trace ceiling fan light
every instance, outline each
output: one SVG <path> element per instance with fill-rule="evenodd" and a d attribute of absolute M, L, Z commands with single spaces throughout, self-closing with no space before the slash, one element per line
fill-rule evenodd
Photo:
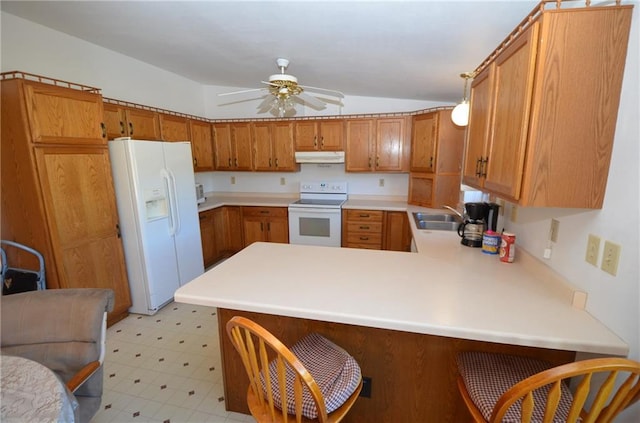
<path fill-rule="evenodd" d="M 452 112 L 451 117 L 452 121 L 458 126 L 467 126 L 469 118 L 469 102 L 466 100 L 464 100 L 454 108 Z"/>

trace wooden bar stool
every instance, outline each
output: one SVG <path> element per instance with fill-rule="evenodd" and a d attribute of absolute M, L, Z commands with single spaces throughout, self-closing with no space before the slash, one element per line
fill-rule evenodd
<path fill-rule="evenodd" d="M 544 361 L 526 357 L 480 352 L 464 352 L 457 355 L 457 364 L 459 372 L 458 385 L 461 395 L 475 422 L 592 422 L 610 422 L 624 409 L 640 399 L 640 363 L 622 358 L 601 358 L 574 362 L 555 367 Z M 599 386 L 591 386 L 592 376 L 598 373 L 606 373 L 606 381 Z M 579 377 L 576 391 L 572 394 L 567 385 L 569 378 Z M 589 410 L 584 409 L 586 400 L 591 390 L 596 390 L 596 394 Z M 618 376 L 625 381 L 616 390 L 615 383 Z"/>
<path fill-rule="evenodd" d="M 252 416 L 259 422 L 285 422 L 289 421 L 331 423 L 341 421 L 357 399 L 362 387 L 361 371 L 357 362 L 346 351 L 320 335 L 314 333 L 306 336 L 289 349 L 273 335 L 255 322 L 243 317 L 235 316 L 226 325 L 227 331 L 232 343 L 240 355 L 250 382 L 247 394 L 247 401 Z"/>

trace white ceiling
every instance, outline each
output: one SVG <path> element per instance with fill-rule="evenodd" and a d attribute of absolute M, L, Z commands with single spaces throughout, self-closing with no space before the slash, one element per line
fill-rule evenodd
<path fill-rule="evenodd" d="M 453 102 L 461 100 L 464 83 L 459 73 L 474 70 L 539 2 L 526 0 L 492 1 L 469 0 L 459 1 L 195 1 L 1 1 L 1 10 L 137 59 L 206 85 L 257 88 L 269 75 L 279 72 L 274 62 L 277 57 L 288 58 L 291 62 L 287 73 L 295 75 L 301 84 L 338 90 L 350 95 Z"/>

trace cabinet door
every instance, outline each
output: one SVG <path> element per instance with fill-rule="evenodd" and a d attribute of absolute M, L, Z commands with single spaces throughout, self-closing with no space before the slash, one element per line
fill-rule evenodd
<path fill-rule="evenodd" d="M 484 187 L 515 201 L 519 198 L 523 172 L 534 76 L 537 33 L 538 25 L 536 22 L 521 35 L 495 59 L 495 70 L 493 131 L 489 139 L 488 152 L 488 162 L 486 163 Z"/>
<path fill-rule="evenodd" d="M 167 141 L 189 141 L 191 140 L 189 132 L 189 128 L 188 119 L 183 117 L 163 114 L 160 115 L 162 140 Z"/>
<path fill-rule="evenodd" d="M 375 167 L 376 171 L 385 171 L 396 172 L 407 171 L 405 159 L 405 118 L 382 118 L 376 120 L 376 128 L 375 132 L 376 136 L 375 157 Z"/>
<path fill-rule="evenodd" d="M 191 120 L 190 123 L 190 128 L 192 152 L 194 161 L 194 171 L 213 171 L 214 169 L 212 130 L 211 125 L 207 122 Z"/>
<path fill-rule="evenodd" d="M 28 81 L 24 83 L 25 98 L 28 120 L 31 131 L 32 141 L 36 143 L 96 145 L 103 145 L 107 144 L 106 130 L 102 121 L 103 117 L 102 98 L 97 94 Z"/>
<path fill-rule="evenodd" d="M 288 218 L 273 218 L 267 221 L 268 238 L 269 242 L 282 243 L 288 243 L 289 241 Z"/>
<path fill-rule="evenodd" d="M 276 171 L 296 171 L 296 166 L 294 152 L 293 123 L 289 122 L 276 122 L 272 124 L 271 132 L 272 146 L 272 151 L 274 159 L 274 166 Z"/>
<path fill-rule="evenodd" d="M 489 139 L 492 123 L 492 116 L 494 73 L 495 69 L 494 64 L 492 64 L 475 77 L 471 86 L 470 95 L 470 109 L 469 122 L 467 130 L 466 148 L 464 157 L 463 174 L 463 181 L 464 183 L 477 188 L 482 188 L 483 179 L 482 174 L 482 170 L 484 163 L 485 149 Z"/>
<path fill-rule="evenodd" d="M 423 174 L 411 173 L 409 180 L 409 188 L 408 203 L 410 204 L 428 207 L 436 207 L 433 203 L 434 189 L 434 180 L 436 176 L 432 174 L 426 173 Z M 458 193 L 459 191 L 459 185 L 458 187 Z"/>
<path fill-rule="evenodd" d="M 428 172 L 430 173 L 435 171 L 436 155 L 436 140 L 438 117 L 438 113 L 427 113 L 429 114 L 418 115 L 413 117 L 412 131 L 410 172 Z"/>
<path fill-rule="evenodd" d="M 234 155 L 233 160 L 233 170 L 248 171 L 252 170 L 252 138 L 251 123 L 236 123 L 232 125 L 231 137 L 232 135 L 232 143 Z"/>
<path fill-rule="evenodd" d="M 328 120 L 326 121 L 320 121 L 319 126 L 319 149 L 327 151 L 343 151 L 344 137 L 344 120 Z"/>
<path fill-rule="evenodd" d="M 267 235 L 267 226 L 264 218 L 251 216 L 244 216 L 242 223 L 243 227 L 244 245 L 245 247 L 250 245 L 255 242 L 265 242 L 268 240 Z"/>
<path fill-rule="evenodd" d="M 125 137 L 129 135 L 125 125 L 125 121 L 126 119 L 124 110 L 119 106 L 107 103 L 103 103 L 104 112 L 103 119 L 106 129 L 107 138 L 111 140 L 120 137 Z"/>
<path fill-rule="evenodd" d="M 233 254 L 239 251 L 244 247 L 243 239 L 241 207 L 237 206 L 224 206 L 225 218 L 225 246 L 229 254 Z"/>
<path fill-rule="evenodd" d="M 270 171 L 275 170 L 275 166 L 274 159 L 272 155 L 272 141 L 271 124 L 266 122 L 257 122 L 253 124 L 253 157 L 254 169 L 257 171 Z"/>
<path fill-rule="evenodd" d="M 231 126 L 228 124 L 215 124 L 212 126 L 213 134 L 213 144 L 215 168 L 217 170 L 232 170 L 233 166 L 233 158 L 231 134 Z"/>
<path fill-rule="evenodd" d="M 294 123 L 295 133 L 295 151 L 314 151 L 318 149 L 318 133 L 317 122 L 310 120 L 306 121 L 299 121 Z"/>
<path fill-rule="evenodd" d="M 373 135 L 374 137 L 374 128 L 373 121 L 369 119 L 363 120 L 356 119 L 352 120 L 347 120 L 346 150 L 345 152 L 346 160 L 345 168 L 347 172 L 366 172 L 373 171 L 375 164 Z"/>
<path fill-rule="evenodd" d="M 409 224 L 408 217 L 406 212 L 397 212 L 387 211 L 385 219 L 385 233 L 383 249 L 394 251 L 410 251 L 411 239 L 411 232 Z"/>
<path fill-rule="evenodd" d="M 210 266 L 216 262 L 216 243 L 214 217 L 213 210 L 207 210 L 209 211 L 200 212 L 199 216 L 201 239 L 203 255 L 203 260 L 205 268 Z"/>
<path fill-rule="evenodd" d="M 130 295 L 120 234 L 108 150 L 104 148 L 35 148 L 36 159 L 55 256 L 58 263 L 59 277 L 61 288 L 80 288 L 93 287 L 114 289 L 115 294 L 114 315 L 125 313 L 131 304 Z"/>
<path fill-rule="evenodd" d="M 159 117 L 158 113 L 152 111 L 132 108 L 128 108 L 125 113 L 127 122 L 128 134 L 131 138 L 142 140 L 161 140 Z"/>

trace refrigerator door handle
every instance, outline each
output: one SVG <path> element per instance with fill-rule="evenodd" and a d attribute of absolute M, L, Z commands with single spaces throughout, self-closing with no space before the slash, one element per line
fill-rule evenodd
<path fill-rule="evenodd" d="M 174 199 L 172 193 L 172 189 L 173 189 L 171 181 L 171 176 L 166 169 L 162 169 L 161 174 L 165 182 L 165 186 L 166 188 L 169 205 L 169 235 L 173 236 L 176 234 L 174 206 Z"/>
<path fill-rule="evenodd" d="M 178 202 L 178 193 L 176 180 L 175 176 L 171 170 L 167 170 L 168 176 L 169 176 L 170 186 L 169 195 L 171 211 L 172 219 L 172 235 L 180 234 L 180 220 Z"/>

